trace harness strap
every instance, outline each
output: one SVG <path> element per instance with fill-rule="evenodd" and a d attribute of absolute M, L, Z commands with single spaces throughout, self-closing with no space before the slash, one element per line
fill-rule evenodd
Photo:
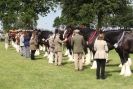
<path fill-rule="evenodd" d="M 119 39 L 117 43 L 114 44 L 114 47 L 117 48 L 119 44 L 122 40 L 125 34 L 125 30 L 122 34 L 121 38 Z"/>
<path fill-rule="evenodd" d="M 89 38 L 88 43 L 91 44 L 96 34 L 96 30 L 95 32 L 93 32 Z"/>

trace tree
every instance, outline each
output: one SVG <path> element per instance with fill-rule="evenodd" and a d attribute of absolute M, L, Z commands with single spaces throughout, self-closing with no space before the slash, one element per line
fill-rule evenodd
<path fill-rule="evenodd" d="M 44 16 L 51 11 L 49 10 L 51 9 L 53 10 L 56 4 L 56 0 L 1 0 L 0 3 L 0 20 L 1 20 L 3 24 L 3 28 L 5 29 L 6 28 L 10 29 L 10 27 L 21 28 L 19 27 L 24 28 L 31 28 L 36 27 L 37 23 L 36 22 L 38 19 L 38 15 Z"/>
<path fill-rule="evenodd" d="M 103 22 L 104 20 L 107 16 L 108 15 L 120 13 L 122 13 L 120 12 L 126 8 L 128 3 L 129 3 L 128 0 L 59 0 L 60 4 L 61 2 L 62 10 L 62 16 L 66 18 L 67 20 L 67 25 L 68 23 L 77 24 L 82 24 L 80 23 L 88 24 L 88 25 L 93 22 L 93 21 L 97 19 L 98 23 L 97 21 L 97 28 L 101 28 L 103 26 Z"/>

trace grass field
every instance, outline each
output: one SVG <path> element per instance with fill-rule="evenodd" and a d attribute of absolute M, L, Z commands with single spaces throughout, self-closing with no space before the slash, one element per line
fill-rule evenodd
<path fill-rule="evenodd" d="M 133 89 L 133 75 L 130 77 L 119 76 L 120 70 L 120 69 L 118 66 L 120 62 L 119 58 L 115 52 L 113 51 L 111 51 L 109 55 L 109 59 L 111 60 L 108 65 L 107 63 L 106 69 L 106 73 L 107 77 L 105 80 L 96 80 L 95 75 L 95 70 L 91 70 L 90 67 L 91 66 L 85 66 L 85 70 L 81 72 L 78 72 L 74 71 L 74 67 L 73 63 L 70 63 L 66 61 L 66 59 L 63 60 L 64 65 L 59 67 L 47 63 L 47 59 L 42 57 L 42 56 L 37 57 L 37 59 L 32 61 L 32 60 L 22 57 L 12 48 L 10 48 L 6 51 L 4 48 L 4 44 L 2 43 L 0 43 L 0 89 Z"/>

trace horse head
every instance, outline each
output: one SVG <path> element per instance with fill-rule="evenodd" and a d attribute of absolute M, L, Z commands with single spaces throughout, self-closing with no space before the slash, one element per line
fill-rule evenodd
<path fill-rule="evenodd" d="M 70 35 L 71 36 L 73 33 L 74 29 L 75 28 L 71 26 L 67 26 L 64 32 L 63 37 L 64 39 L 68 39 Z"/>

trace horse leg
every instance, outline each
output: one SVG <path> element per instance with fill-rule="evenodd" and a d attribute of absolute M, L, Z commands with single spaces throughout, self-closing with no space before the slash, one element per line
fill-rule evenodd
<path fill-rule="evenodd" d="M 124 76 L 131 76 L 132 73 L 130 68 L 130 64 L 128 60 L 129 54 L 130 53 L 126 52 L 124 58 L 126 60 L 125 65 L 125 72 Z"/>
<path fill-rule="evenodd" d="M 40 55 L 39 49 L 37 49 L 35 53 L 35 57 L 36 56 Z"/>
<path fill-rule="evenodd" d="M 132 62 L 130 57 L 129 56 L 128 60 L 130 67 L 132 64 Z M 120 64 L 119 66 L 121 69 L 122 65 L 122 64 Z"/>
<path fill-rule="evenodd" d="M 95 59 L 94 61 L 93 55 L 96 53 L 93 51 L 91 51 L 91 58 L 93 58 L 93 61 L 91 69 L 96 69 L 97 67 L 97 63 Z"/>
<path fill-rule="evenodd" d="M 49 54 L 49 59 L 48 63 L 53 63 L 54 59 L 54 54 L 55 53 L 51 52 Z"/>
<path fill-rule="evenodd" d="M 128 61 L 129 53 L 123 50 L 117 50 L 117 51 L 119 55 L 121 60 L 122 66 L 121 70 L 120 75 L 129 76 L 131 75 L 131 71 L 130 66 Z"/>
<path fill-rule="evenodd" d="M 87 54 L 85 56 L 85 60 L 84 58 L 85 62 L 85 65 L 89 65 L 91 63 L 91 59 L 92 55 L 91 57 L 91 52 L 89 48 L 87 48 Z"/>
<path fill-rule="evenodd" d="M 95 59 L 93 57 L 93 61 L 91 69 L 96 69 L 97 67 L 97 63 Z M 92 52 L 92 57 L 94 54 L 94 52 Z"/>
<path fill-rule="evenodd" d="M 44 45 L 43 47 L 43 51 L 46 53 L 44 53 L 44 57 L 47 57 L 48 55 L 48 47 Z"/>
<path fill-rule="evenodd" d="M 66 47 L 65 54 L 63 55 L 68 56 L 69 55 L 69 51 Z"/>
<path fill-rule="evenodd" d="M 96 69 L 97 68 L 97 64 L 95 59 L 92 64 L 91 70 L 92 69 Z"/>
<path fill-rule="evenodd" d="M 123 51 L 119 49 L 115 49 L 119 56 L 121 61 L 121 70 L 120 75 L 124 75 L 125 71 L 125 64 L 123 55 Z"/>
<path fill-rule="evenodd" d="M 43 50 L 43 48 L 40 44 L 39 46 L 39 50 Z"/>
<path fill-rule="evenodd" d="M 132 63 L 131 58 L 129 56 L 128 61 L 128 62 L 131 67 Z"/>
<path fill-rule="evenodd" d="M 68 57 L 69 57 L 68 61 L 73 62 L 74 62 L 74 60 L 72 50 L 73 49 L 69 48 L 69 52 Z"/>

